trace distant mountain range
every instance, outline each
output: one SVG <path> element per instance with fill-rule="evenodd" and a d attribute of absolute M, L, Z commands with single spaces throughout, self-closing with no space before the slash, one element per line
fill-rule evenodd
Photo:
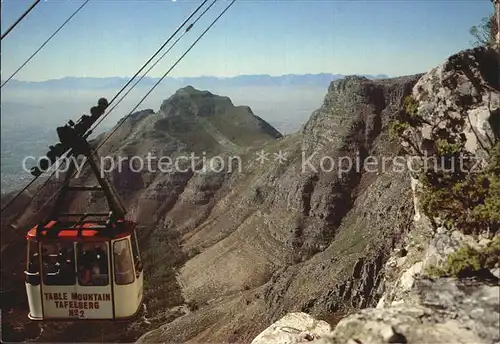
<path fill-rule="evenodd" d="M 341 74 L 319 73 L 321 74 L 290 74 L 278 76 L 273 76 L 265 74 L 259 75 L 243 75 L 232 77 L 217 77 L 213 76 L 187 77 L 180 78 L 168 77 L 161 82 L 163 86 L 182 87 L 188 84 L 197 87 L 233 87 L 256 86 L 298 86 L 302 85 L 327 87 L 331 81 L 340 79 L 346 76 Z M 23 81 L 12 79 L 7 85 L 6 89 L 36 90 L 45 90 L 49 89 L 54 90 L 83 89 L 103 89 L 121 87 L 130 79 L 126 77 L 109 77 L 105 78 L 83 77 L 65 77 L 60 79 L 53 79 L 39 82 Z M 144 86 L 153 86 L 160 78 L 145 77 L 139 85 Z M 388 78 L 388 76 L 383 74 L 377 75 L 361 75 L 371 79 L 379 79 Z"/>

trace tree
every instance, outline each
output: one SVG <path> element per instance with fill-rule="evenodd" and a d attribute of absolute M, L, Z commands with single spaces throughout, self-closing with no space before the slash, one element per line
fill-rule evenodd
<path fill-rule="evenodd" d="M 497 35 L 498 29 L 496 18 L 495 14 L 493 14 L 489 17 L 482 18 L 482 23 L 477 26 L 473 26 L 470 30 L 471 35 L 475 37 L 475 41 L 472 44 L 475 46 L 489 46 L 494 44 L 496 35 Z"/>
<path fill-rule="evenodd" d="M 496 44 L 500 44 L 500 0 L 491 0 L 494 6 L 495 14 L 495 21 L 494 21 L 492 34 L 494 38 L 494 40 Z"/>

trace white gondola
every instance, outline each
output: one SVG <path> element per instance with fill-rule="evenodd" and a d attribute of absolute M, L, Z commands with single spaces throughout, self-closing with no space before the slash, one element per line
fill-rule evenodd
<path fill-rule="evenodd" d="M 91 133 L 90 127 L 104 112 L 108 105 L 106 98 L 100 98 L 97 106 L 91 109 L 92 116 L 84 115 L 76 124 L 70 120 L 66 126 L 56 128 L 61 142 L 52 147 L 47 154 L 51 162 L 46 164 L 45 169 L 66 152 L 72 157 L 85 156 L 99 184 L 98 186 L 73 186 L 69 185 L 76 167 L 75 160 L 71 159 L 63 186 L 57 194 L 53 209 L 39 224 L 29 230 L 26 236 L 27 242 L 27 263 L 25 284 L 29 306 L 29 319 L 36 320 L 125 320 L 135 317 L 142 309 L 143 289 L 143 272 L 136 232 L 136 223 L 125 219 L 125 209 L 112 185 L 102 176 L 97 161 L 97 153 L 92 150 L 86 139 Z M 110 211 L 102 213 L 65 213 L 61 211 L 67 203 L 65 196 L 68 191 L 103 191 Z M 39 176 L 42 172 L 39 166 L 32 169 L 33 176 Z"/>
<path fill-rule="evenodd" d="M 119 221 L 113 230 L 103 230 L 104 226 L 94 222 L 85 222 L 75 228 L 67 224 L 52 221 L 42 228 L 32 228 L 26 237 L 28 244 L 26 278 L 25 282 L 30 311 L 29 318 L 33 320 L 72 320 L 76 319 L 113 320 L 125 320 L 135 317 L 142 309 L 143 283 L 143 272 L 135 230 L 135 223 L 128 221 Z"/>

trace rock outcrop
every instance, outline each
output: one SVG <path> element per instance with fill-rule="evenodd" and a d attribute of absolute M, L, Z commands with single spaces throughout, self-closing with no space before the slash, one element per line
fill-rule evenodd
<path fill-rule="evenodd" d="M 268 339 L 265 343 L 314 343 L 318 344 L 375 343 L 496 343 L 500 339 L 499 332 L 499 313 L 500 291 L 498 286 L 492 285 L 487 285 L 473 281 L 459 281 L 447 278 L 434 280 L 430 279 L 420 279 L 415 285 L 411 294 L 405 299 L 404 303 L 385 308 L 371 308 L 365 309 L 340 321 L 333 332 L 326 334 L 321 331 L 315 331 L 305 332 L 306 324 L 313 322 L 313 318 L 298 324 L 290 319 L 288 315 L 260 335 Z M 290 332 L 286 330 L 293 325 L 301 331 Z M 261 343 L 259 335 L 254 343 Z M 310 334 L 308 338 L 304 338 L 304 333 Z"/>
<path fill-rule="evenodd" d="M 459 138 L 476 139 L 474 152 L 479 155 L 481 143 L 494 138 L 496 128 L 485 130 L 483 109 L 493 111 L 498 87 L 492 80 L 495 53 L 479 49 L 453 56 L 442 66 L 426 74 L 374 81 L 354 75 L 331 83 L 323 103 L 299 133 L 283 137 L 245 107 L 234 107 L 229 99 L 188 87 L 181 90 L 163 103 L 159 112 L 142 111 L 127 119 L 99 154 L 107 156 L 145 156 L 151 152 L 159 157 L 206 156 L 193 164 L 182 162 L 179 168 L 167 171 L 134 171 L 130 166 L 120 173 L 112 172 L 112 179 L 129 210 L 129 216 L 139 222 L 139 236 L 146 274 L 146 319 L 113 328 L 120 336 L 100 338 L 89 324 L 87 339 L 152 342 L 232 342 L 271 341 L 277 331 L 276 340 L 336 340 L 393 341 L 418 340 L 421 333 L 436 329 L 436 342 L 458 327 L 463 339 L 494 340 L 492 316 L 480 317 L 475 308 L 491 313 L 496 300 L 493 295 L 498 287 L 450 279 L 435 281 L 417 278 L 425 267 L 424 256 L 435 262 L 443 259 L 446 250 L 453 251 L 457 240 L 469 240 L 443 231 L 435 233 L 434 223 L 423 214 L 418 204 L 419 182 L 408 172 L 402 153 L 412 147 L 421 152 L 426 132 L 445 129 L 459 117 L 461 126 L 450 132 Z M 409 131 L 405 148 L 390 133 L 391 124 L 405 112 L 405 99 L 409 94 L 420 101 L 420 111 L 430 127 L 421 132 Z M 40 340 L 62 341 L 83 328 L 73 325 L 60 331 L 45 331 Z M 94 207 L 103 207 L 102 198 L 95 196 L 68 200 L 68 208 L 86 210 L 91 200 Z M 309 324 L 305 313 L 335 325 L 345 314 L 372 307 L 342 320 L 333 333 L 335 339 L 328 339 L 326 323 Z M 293 325 L 297 334 L 279 332 L 288 321 L 303 318 L 302 326 Z M 290 312 L 287 320 L 256 339 L 260 332 Z M 19 220 L 19 225 L 39 209 L 31 206 Z M 12 245 L 10 262 L 19 249 Z M 455 309 L 451 301 L 456 297 L 461 300 Z M 446 293 L 441 295 L 437 286 L 445 287 Z M 494 94 L 485 97 L 486 87 Z M 391 326 L 379 327 L 386 320 Z M 46 200 L 50 193 L 39 196 Z"/>
<path fill-rule="evenodd" d="M 207 160 L 198 161 L 197 169 L 216 157 L 239 157 L 219 171 L 196 172 L 193 168 L 165 173 L 127 171 L 114 175 L 113 180 L 129 211 L 129 216 L 139 222 L 139 235 L 146 273 L 146 296 L 149 324 L 137 322 L 132 333 L 120 327 L 119 333 L 127 340 L 142 332 L 151 331 L 139 338 L 139 342 L 250 341 L 267 326 L 289 312 L 306 312 L 330 321 L 353 309 L 375 306 L 382 293 L 382 269 L 393 248 L 398 247 L 412 224 L 413 213 L 412 194 L 408 173 L 392 168 L 392 159 L 399 154 L 400 146 L 390 138 L 387 128 L 403 106 L 403 101 L 421 75 L 374 81 L 355 76 L 332 82 L 324 101 L 301 132 L 282 138 L 243 108 L 232 108 L 229 100 L 188 88 L 177 93 L 162 105 L 161 112 L 143 111 L 128 119 L 102 148 L 101 156 L 144 156 L 152 150 L 159 156 L 177 157 L 207 150 Z M 90 199 L 74 199 L 67 204 L 74 209 L 86 209 Z M 29 208 L 19 222 L 26 221 L 37 209 Z M 95 194 L 93 207 L 103 207 L 102 201 Z M 178 312 L 178 306 L 187 305 L 190 312 Z M 49 338 L 64 341 L 63 335 Z M 50 194 L 40 195 L 47 200 Z"/>
<path fill-rule="evenodd" d="M 144 335 L 138 341 L 142 343 L 164 341 L 188 342 L 213 341 L 251 341 L 262 329 L 288 312 L 307 312 L 329 320 L 348 310 L 375 305 L 382 292 L 380 272 L 391 251 L 410 229 L 413 217 L 409 177 L 407 173 L 391 169 L 390 160 L 398 154 L 399 148 L 387 135 L 387 126 L 396 115 L 420 75 L 372 82 L 360 77 L 350 77 L 332 84 L 321 108 L 316 111 L 301 132 L 262 147 L 271 156 L 281 153 L 286 159 L 265 168 L 251 155 L 242 174 L 234 174 L 229 180 L 231 191 L 222 195 L 208 217 L 195 231 L 184 236 L 184 248 L 199 252 L 180 269 L 178 279 L 186 299 L 196 305 L 195 311 Z M 364 160 L 368 155 L 379 161 L 379 166 L 367 166 Z"/>
<path fill-rule="evenodd" d="M 414 147 L 421 148 L 417 153 L 432 155 L 436 150 L 436 138 L 447 139 L 457 141 L 466 141 L 465 148 L 480 158 L 484 157 L 485 153 L 500 136 L 500 125 L 499 118 L 500 100 L 499 93 L 500 73 L 498 52 L 493 49 L 483 48 L 479 48 L 472 50 L 464 51 L 452 56 L 443 64 L 435 68 L 421 78 L 413 90 L 413 99 L 418 105 L 417 111 L 423 122 L 419 130 L 409 130 L 408 139 Z"/>
<path fill-rule="evenodd" d="M 411 179 L 415 212 L 412 229 L 406 236 L 404 245 L 393 251 L 381 270 L 383 292 L 376 306 L 355 312 L 341 320 L 332 332 L 315 341 L 302 340 L 296 336 L 288 342 L 338 343 L 498 343 L 500 339 L 500 300 L 498 248 L 492 253 L 497 262 L 490 272 L 467 278 L 458 276 L 432 275 L 430 268 L 453 262 L 449 257 L 465 246 L 480 251 L 499 242 L 499 235 L 478 229 L 479 235 L 467 235 L 458 230 L 443 227 L 438 219 L 429 219 L 420 207 L 420 192 L 424 191 L 416 178 L 419 173 L 413 173 Z M 414 115 L 423 117 L 423 125 L 418 128 L 407 128 L 402 135 L 408 151 L 420 157 L 435 154 L 435 138 L 449 138 L 464 142 L 465 153 L 480 160 L 487 156 L 498 139 L 498 120 L 500 104 L 499 70 L 500 60 L 499 53 L 492 49 L 478 48 L 461 52 L 451 57 L 443 64 L 421 77 L 413 88 L 412 95 L 418 106 Z M 270 344 L 279 342 L 270 339 Z M 282 328 L 288 324 L 281 323 Z M 279 339 L 279 333 L 274 334 Z"/>
<path fill-rule="evenodd" d="M 285 343 L 297 343 L 311 341 L 325 336 L 329 334 L 331 330 L 331 326 L 326 322 L 317 320 L 305 313 L 289 313 L 260 334 L 253 340 L 251 344 Z"/>

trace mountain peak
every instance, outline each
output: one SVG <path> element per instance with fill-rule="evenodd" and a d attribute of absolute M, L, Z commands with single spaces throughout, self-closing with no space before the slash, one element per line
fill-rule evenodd
<path fill-rule="evenodd" d="M 155 113 L 151 110 L 141 111 L 128 118 L 125 125 L 114 136 L 114 141 L 108 147 L 120 147 L 119 150 L 129 155 L 140 155 L 145 154 L 152 149 L 158 153 L 170 156 L 176 152 L 206 152 L 214 154 L 275 140 L 283 135 L 260 117 L 254 115 L 251 109 L 247 106 L 235 106 L 229 97 L 217 95 L 205 90 L 199 90 L 190 85 L 177 90 L 172 96 L 163 101 L 159 110 L 154 117 L 150 115 Z"/>
<path fill-rule="evenodd" d="M 191 85 L 188 85 L 184 87 L 179 89 L 176 93 L 194 93 L 203 92 L 195 88 Z"/>
<path fill-rule="evenodd" d="M 178 89 L 172 97 L 179 96 L 205 96 L 209 97 L 212 96 L 216 96 L 210 92 L 206 90 L 200 90 L 195 88 L 191 85 L 188 85 L 184 87 L 179 89 Z"/>
<path fill-rule="evenodd" d="M 199 90 L 190 85 L 189 85 L 179 89 L 170 97 L 162 102 L 160 111 L 163 115 L 168 117 L 180 115 L 193 115 L 207 117 L 212 116 L 215 112 L 220 111 L 225 112 L 226 110 L 234 107 L 232 101 L 227 97 L 216 95 L 206 90 Z"/>

